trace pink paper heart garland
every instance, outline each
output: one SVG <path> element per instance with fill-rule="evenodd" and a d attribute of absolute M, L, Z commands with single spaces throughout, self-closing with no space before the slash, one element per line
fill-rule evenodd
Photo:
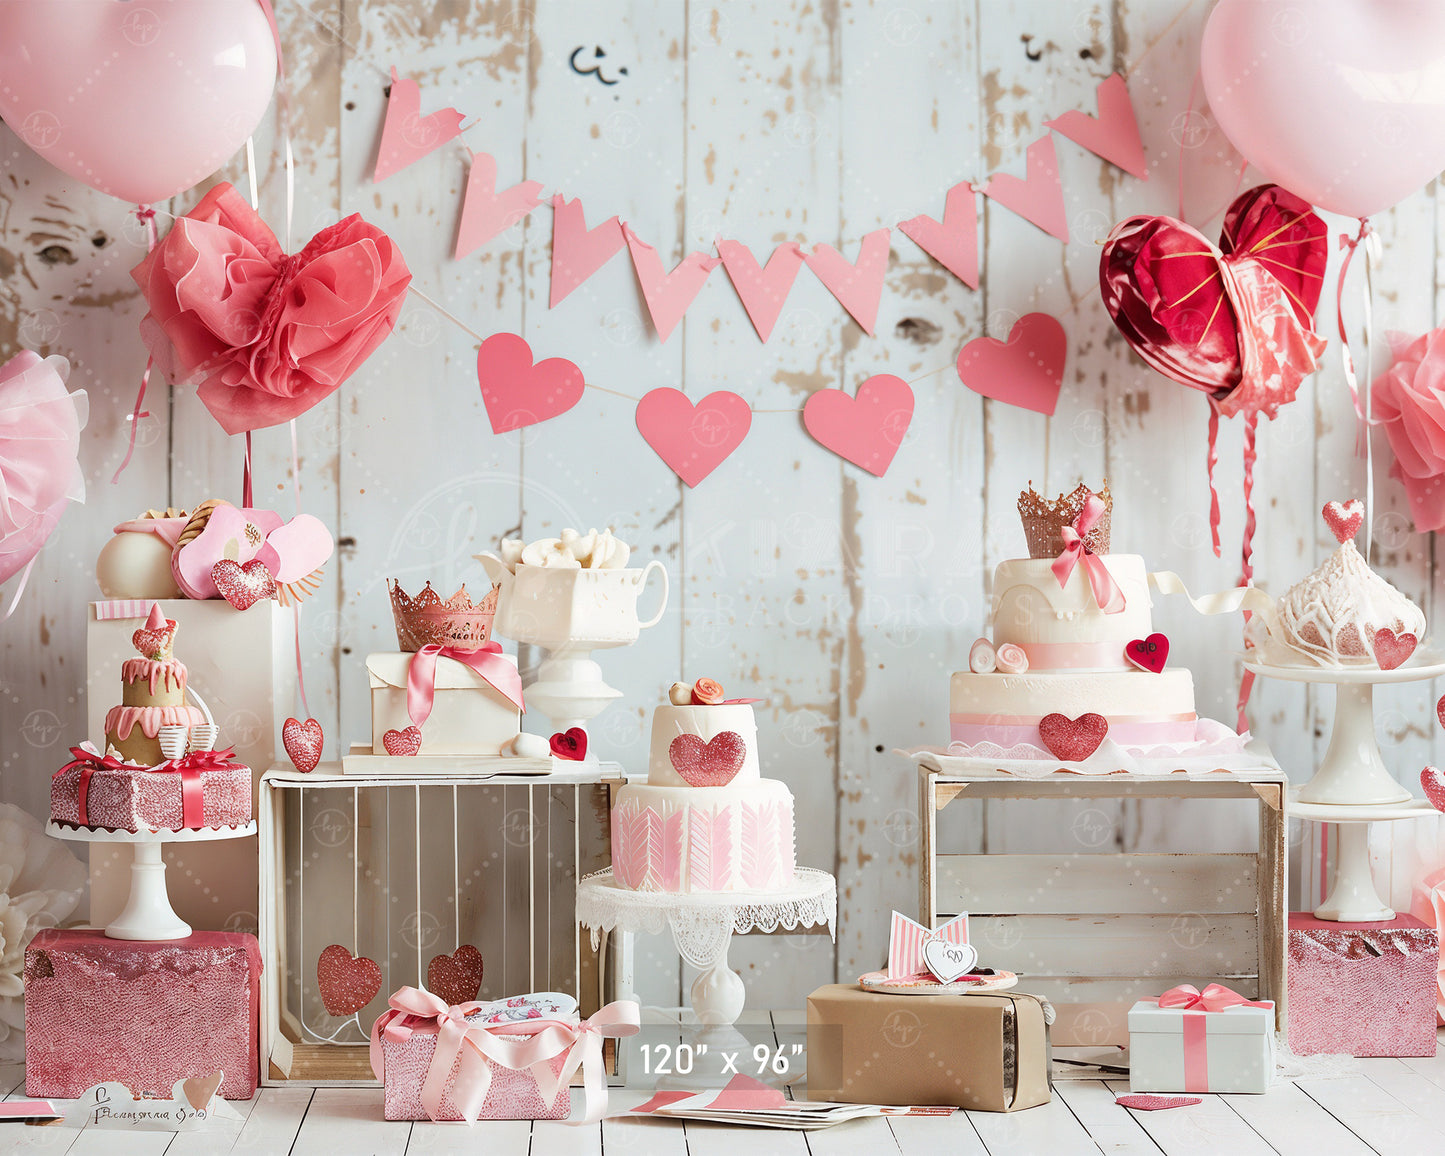
<path fill-rule="evenodd" d="M 807 265 L 824 285 L 869 336 L 873 336 L 889 255 L 889 229 L 883 228 L 866 234 L 862 239 L 856 261 L 851 263 L 830 245 L 819 242 L 805 259 Z"/>
<path fill-rule="evenodd" d="M 537 195 L 542 189 L 542 183 L 528 179 L 500 192 L 496 190 L 497 167 L 495 159 L 487 153 L 473 153 L 463 203 L 454 256 L 457 260 L 469 254 L 531 213 L 541 202 Z"/>
<path fill-rule="evenodd" d="M 1097 118 L 1079 110 L 1071 110 L 1043 122 L 1045 127 L 1050 128 L 1103 159 L 1141 179 L 1148 179 L 1148 169 L 1141 137 L 1125 79 L 1122 75 L 1115 73 L 1101 81 L 1096 90 Z"/>
<path fill-rule="evenodd" d="M 725 270 L 760 339 L 766 343 L 774 327 L 805 258 L 800 246 L 795 242 L 785 242 L 775 247 L 765 266 L 761 266 L 746 245 L 734 240 L 718 239 L 715 245 Z"/>
<path fill-rule="evenodd" d="M 642 241 L 625 223 L 623 232 L 648 311 L 661 342 L 665 343 L 702 287 L 711 271 L 721 263 L 720 258 L 697 252 L 690 253 L 669 272 L 664 270 L 660 256 L 654 247 Z"/>
<path fill-rule="evenodd" d="M 1005 173 L 995 173 L 979 191 L 1065 243 L 1070 239 L 1055 146 L 1051 136 L 1046 134 L 1028 146 L 1026 153 L 1026 176 L 1021 178 Z"/>
<path fill-rule="evenodd" d="M 1062 384 L 1067 355 L 1067 336 L 1061 323 L 1050 315 L 1036 312 L 1024 315 L 1012 326 L 1007 342 L 988 337 L 981 337 L 964 344 L 956 363 L 958 376 L 965 386 L 982 396 L 1048 415 L 1055 412 Z"/>
<path fill-rule="evenodd" d="M 809 395 L 803 409 L 803 422 L 809 434 L 822 445 L 846 460 L 878 477 L 884 476 L 908 430 L 914 410 L 915 397 L 908 384 L 896 376 L 881 374 L 869 378 L 859 386 L 855 398 L 840 389 L 820 389 Z"/>
<path fill-rule="evenodd" d="M 585 223 L 583 207 L 579 198 L 568 202 L 561 194 L 553 197 L 554 212 L 552 242 L 551 279 L 549 307 L 554 308 L 567 296 L 602 267 L 613 256 L 626 246 L 620 219 L 615 215 L 589 230 Z"/>
<path fill-rule="evenodd" d="M 585 386 L 584 376 L 576 364 L 561 358 L 549 358 L 534 364 L 531 347 L 521 336 L 510 333 L 497 333 L 483 342 L 477 353 L 477 376 L 484 404 L 494 432 L 498 434 L 539 423 L 567 412 L 581 400 Z"/>
<path fill-rule="evenodd" d="M 695 487 L 714 471 L 742 442 L 750 429 L 752 413 L 746 401 L 731 391 L 717 391 L 706 396 L 694 406 L 684 393 L 672 387 L 662 387 L 651 391 L 642 398 L 636 409 L 636 424 L 643 437 L 665 463 L 690 487 Z"/>
<path fill-rule="evenodd" d="M 919 215 L 900 223 L 899 228 L 930 256 L 952 272 L 972 288 L 977 289 L 979 285 L 976 189 L 966 180 L 954 186 L 947 192 L 942 223 L 927 215 Z"/>
<path fill-rule="evenodd" d="M 445 143 L 459 135 L 464 117 L 455 108 L 445 107 L 424 117 L 420 116 L 420 89 L 414 80 L 399 77 L 392 67 L 390 89 L 373 181 L 379 182 L 426 156 Z"/>

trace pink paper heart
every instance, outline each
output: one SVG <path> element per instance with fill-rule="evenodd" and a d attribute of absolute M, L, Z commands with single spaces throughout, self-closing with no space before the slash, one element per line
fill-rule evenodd
<path fill-rule="evenodd" d="M 421 730 L 413 724 L 403 729 L 390 729 L 383 733 L 383 747 L 389 755 L 396 757 L 409 757 L 418 755 L 422 744 Z"/>
<path fill-rule="evenodd" d="M 534 364 L 532 350 L 522 337 L 509 333 L 497 333 L 483 342 L 477 354 L 477 375 L 485 407 L 494 432 L 503 433 L 553 418 L 573 408 L 582 397 L 585 385 L 583 374 L 575 364 L 562 358 L 549 358 Z"/>
<path fill-rule="evenodd" d="M 1432 805 L 1439 811 L 1445 812 L 1445 771 L 1433 766 L 1427 766 L 1422 770 L 1420 778 L 1422 788 L 1426 797 Z"/>
<path fill-rule="evenodd" d="M 776 246 L 764 267 L 760 267 L 756 259 L 746 245 L 734 240 L 718 239 L 715 245 L 727 273 L 760 339 L 766 343 L 774 327 L 805 258 L 801 248 L 796 242 L 785 242 Z"/>
<path fill-rule="evenodd" d="M 554 212 L 551 261 L 551 282 L 549 307 L 553 308 L 626 245 L 619 217 L 613 216 L 590 230 L 586 227 L 583 207 L 579 198 L 569 202 L 559 194 L 553 197 Z"/>
<path fill-rule="evenodd" d="M 710 474 L 742 443 L 750 428 L 752 412 L 747 403 L 736 394 L 728 391 L 717 391 L 704 397 L 696 406 L 678 389 L 663 387 L 651 391 L 642 398 L 636 409 L 636 423 L 643 437 L 665 463 L 690 487 L 695 487 Z"/>
<path fill-rule="evenodd" d="M 711 271 L 721 263 L 719 258 L 698 252 L 689 253 L 670 273 L 664 270 L 661 259 L 655 248 L 641 240 L 625 223 L 623 231 L 648 310 L 661 341 L 665 343 L 702 287 Z"/>
<path fill-rule="evenodd" d="M 1417 636 L 1411 632 L 1398 633 L 1388 628 L 1382 628 L 1376 631 L 1373 641 L 1375 658 L 1381 670 L 1392 670 L 1402 665 L 1414 652 L 1418 644 Z"/>
<path fill-rule="evenodd" d="M 874 375 L 859 386 L 855 397 L 850 397 L 842 389 L 820 389 L 811 394 L 803 407 L 803 422 L 810 435 L 821 444 L 848 461 L 881 478 L 885 474 L 910 424 L 914 409 L 914 395 L 907 383 L 894 375 Z"/>
<path fill-rule="evenodd" d="M 947 193 L 942 223 L 927 215 L 916 216 L 899 224 L 899 228 L 927 253 L 971 287 L 977 289 L 979 284 L 976 191 L 966 180 L 954 186 Z"/>
<path fill-rule="evenodd" d="M 372 1000 L 380 989 L 382 978 L 381 970 L 376 962 L 366 957 L 354 957 L 342 944 L 332 944 L 325 948 L 318 957 L 317 970 L 318 989 L 327 1012 L 332 1016 L 348 1016 L 357 1013 Z"/>
<path fill-rule="evenodd" d="M 487 153 L 473 153 L 463 203 L 454 256 L 459 259 L 469 254 L 525 217 L 541 203 L 537 195 L 542 189 L 542 183 L 532 180 L 526 180 L 499 192 L 496 188 L 497 167 L 495 159 Z"/>
<path fill-rule="evenodd" d="M 746 743 L 738 733 L 724 730 L 705 743 L 699 735 L 688 733 L 679 735 L 672 740 L 668 747 L 669 760 L 680 777 L 692 787 L 720 787 L 729 784 L 744 764 L 746 753 Z"/>
<path fill-rule="evenodd" d="M 1147 179 L 1148 173 L 1144 150 L 1135 114 L 1124 77 L 1116 72 L 1105 79 L 1096 88 L 1097 119 L 1081 111 L 1071 110 L 1055 118 L 1044 121 L 1044 125 L 1098 156 L 1142 179 Z"/>
<path fill-rule="evenodd" d="M 1070 237 L 1055 147 L 1051 136 L 1046 134 L 1028 146 L 1026 153 L 1026 176 L 1022 178 L 1003 173 L 994 174 L 979 191 L 1066 243 Z"/>
<path fill-rule="evenodd" d="M 399 77 L 392 67 L 390 89 L 373 181 L 379 182 L 431 153 L 443 144 L 459 135 L 464 117 L 453 108 L 444 107 L 424 117 L 420 115 L 420 90 L 415 80 Z"/>
<path fill-rule="evenodd" d="M 295 718 L 287 718 L 283 725 L 282 735 L 284 748 L 297 770 L 303 773 L 311 773 L 319 763 L 324 745 L 324 735 L 320 723 L 312 717 L 303 722 Z"/>
<path fill-rule="evenodd" d="M 811 253 L 804 258 L 808 266 L 868 335 L 873 336 L 875 323 L 889 256 L 889 230 L 885 228 L 868 233 L 862 238 L 856 262 L 850 263 L 833 247 L 824 243 L 815 244 Z"/>
<path fill-rule="evenodd" d="M 1329 502 L 1323 507 L 1322 514 L 1327 525 L 1338 542 L 1343 543 L 1353 539 L 1363 523 L 1364 515 L 1364 503 L 1357 498 L 1345 502 L 1333 501 Z"/>
<path fill-rule="evenodd" d="M 275 597 L 277 589 L 275 580 L 263 562 L 256 558 L 241 565 L 229 559 L 222 559 L 213 566 L 211 575 L 213 584 L 225 600 L 239 611 L 246 611 L 257 602 Z"/>
<path fill-rule="evenodd" d="M 1006 343 L 986 336 L 965 343 L 957 359 L 957 372 L 964 385 L 980 395 L 1048 415 L 1055 412 L 1062 384 L 1067 354 L 1067 336 L 1061 323 L 1050 315 L 1036 312 L 1024 315 L 1013 325 Z"/>
<path fill-rule="evenodd" d="M 319 572 L 331 557 L 334 550 L 334 542 L 330 531 L 320 519 L 308 514 L 299 514 L 267 534 L 255 556 L 272 573 L 278 585 L 290 587 Z"/>
<path fill-rule="evenodd" d="M 1073 719 L 1059 713 L 1050 714 L 1041 719 L 1039 726 L 1040 736 L 1046 748 L 1057 758 L 1066 762 L 1082 762 L 1095 753 L 1106 736 L 1109 728 L 1105 716 L 1090 712 Z"/>

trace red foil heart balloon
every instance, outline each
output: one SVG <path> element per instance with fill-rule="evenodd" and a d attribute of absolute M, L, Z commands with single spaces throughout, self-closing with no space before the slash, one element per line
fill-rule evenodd
<path fill-rule="evenodd" d="M 357 1013 L 375 997 L 382 984 L 382 973 L 378 963 L 366 957 L 355 957 L 341 944 L 332 944 L 324 949 L 318 958 L 317 969 L 317 983 L 326 1012 L 333 1016 L 348 1016 Z"/>
<path fill-rule="evenodd" d="M 404 729 L 389 729 L 383 735 L 383 746 L 388 754 L 394 756 L 414 756 L 419 753 L 422 743 L 421 731 L 417 726 L 411 725 Z"/>
<path fill-rule="evenodd" d="M 571 761 L 583 761 L 586 757 L 588 742 L 585 730 L 579 727 L 573 727 L 564 732 L 555 733 L 550 737 L 549 744 L 552 755 L 560 759 Z"/>
<path fill-rule="evenodd" d="M 1164 634 L 1156 632 L 1143 639 L 1130 641 L 1125 647 L 1125 656 L 1128 662 L 1142 670 L 1152 673 L 1161 673 L 1165 667 L 1169 651 L 1169 642 Z"/>
<path fill-rule="evenodd" d="M 1096 713 L 1087 713 L 1073 720 L 1062 714 L 1054 713 L 1044 717 L 1039 724 L 1040 736 L 1046 748 L 1057 758 L 1066 762 L 1082 762 L 1091 756 L 1099 747 L 1106 736 L 1109 728 L 1105 717 Z"/>
<path fill-rule="evenodd" d="M 282 731 L 283 745 L 289 757 L 299 772 L 310 773 L 319 764 L 324 744 L 324 735 L 321 725 L 313 718 L 308 718 L 304 723 L 294 718 L 286 718 Z"/>

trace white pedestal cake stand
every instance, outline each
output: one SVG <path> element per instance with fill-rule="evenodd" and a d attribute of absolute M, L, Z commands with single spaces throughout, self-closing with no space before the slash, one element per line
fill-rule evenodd
<path fill-rule="evenodd" d="M 1437 813 L 1429 800 L 1412 798 L 1397 804 L 1362 805 L 1324 804 L 1300 802 L 1297 792 L 1291 791 L 1288 812 L 1290 817 L 1337 825 L 1338 839 L 1334 872 L 1328 896 L 1314 912 L 1318 919 L 1353 923 L 1394 920 L 1396 913 L 1379 895 L 1375 887 L 1369 861 L 1368 844 L 1369 825 L 1374 822 L 1413 819 Z"/>
<path fill-rule="evenodd" d="M 166 867 L 162 857 L 162 844 L 173 842 L 197 842 L 246 837 L 257 833 L 257 824 L 253 821 L 243 826 L 215 828 L 131 832 L 98 828 L 77 828 L 48 821 L 45 832 L 54 837 L 72 841 L 106 843 L 128 843 L 134 845 L 130 892 L 123 910 L 105 929 L 107 937 L 126 940 L 157 941 L 187 938 L 193 929 L 177 916 L 169 901 L 165 876 Z"/>

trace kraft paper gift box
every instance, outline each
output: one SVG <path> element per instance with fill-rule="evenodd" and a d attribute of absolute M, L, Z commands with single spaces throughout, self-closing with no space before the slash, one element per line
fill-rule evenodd
<path fill-rule="evenodd" d="M 501 746 L 517 736 L 520 730 L 520 712 L 515 704 L 478 672 L 462 662 L 442 655 L 436 658 L 434 699 L 430 714 L 421 725 L 421 755 L 466 755 L 499 756 Z M 384 652 L 368 655 L 366 662 L 371 692 L 372 751 L 378 755 L 386 753 L 382 738 L 388 730 L 404 730 L 412 724 L 408 711 L 408 675 L 414 655 L 408 652 Z M 508 655 L 497 655 L 516 671 L 516 657 Z"/>
<path fill-rule="evenodd" d="M 1350 924 L 1318 920 L 1308 913 L 1290 913 L 1288 925 L 1287 1028 L 1290 1047 L 1296 1054 L 1344 1053 L 1359 1057 L 1412 1057 L 1436 1055 L 1436 1002 L 1439 950 L 1438 931 L 1407 914 L 1386 923 Z"/>
<path fill-rule="evenodd" d="M 257 940 L 250 935 L 201 931 L 181 940 L 142 942 L 111 939 L 98 929 L 41 930 L 25 952 L 26 1094 L 37 1097 L 76 1098 L 93 1085 L 109 1081 L 124 1083 L 135 1093 L 169 1096 L 176 1080 L 224 1073 L 220 1094 L 227 1099 L 250 1099 L 257 1087 L 260 954 Z"/>
<path fill-rule="evenodd" d="M 1223 986 L 1212 984 L 1205 988 L 1202 1001 L 1196 999 L 1200 994 L 1191 987 L 1175 988 L 1160 997 L 1165 1006 L 1154 1000 L 1136 1001 L 1128 1014 L 1130 1045 L 1130 1087 L 1132 1092 L 1189 1093 L 1265 1093 L 1274 1074 L 1274 1004 L 1270 1001 L 1246 1001 Z M 1181 1006 L 1167 1006 L 1175 998 Z M 1234 1001 L 1234 1006 L 1219 1006 Z"/>
<path fill-rule="evenodd" d="M 896 1105 L 945 1105 L 974 1110 L 1007 1112 L 1049 1102 L 1049 1047 L 1043 1002 L 1035 996 L 1010 992 L 957 995 L 893 995 L 869 992 L 853 985 L 828 985 L 810 994 L 807 1009 L 808 1098 L 815 1101 Z"/>

